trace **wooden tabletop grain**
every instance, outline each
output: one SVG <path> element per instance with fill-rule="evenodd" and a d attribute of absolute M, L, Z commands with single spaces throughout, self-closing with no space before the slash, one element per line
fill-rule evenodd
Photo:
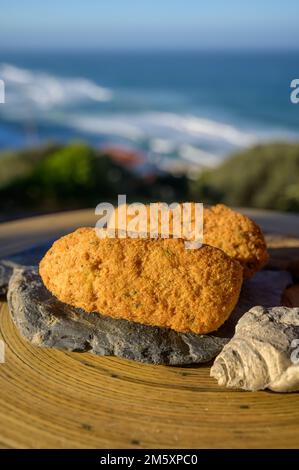
<path fill-rule="evenodd" d="M 209 375 L 210 364 L 183 368 L 146 365 L 111 357 L 97 357 L 87 353 L 67 353 L 55 350 L 36 348 L 22 339 L 11 321 L 6 302 L 0 303 L 0 334 L 5 343 L 5 363 L 0 365 L 0 448 L 213 448 L 256 448 L 299 447 L 299 394 L 277 394 L 269 392 L 249 392 L 233 391 L 220 387 Z M 53 236 L 58 236 L 82 225 L 93 225 L 96 219 L 92 209 L 35 218 L 0 225 L 0 257 Z M 271 263 L 284 263 L 284 246 L 291 261 L 299 255 L 299 234 L 295 221 L 280 227 L 283 236 L 269 238 L 273 247 Z M 272 214 L 274 233 L 278 234 L 279 218 Z M 262 213 L 256 213 L 261 224 Z M 269 216 L 266 221 L 269 231 Z"/>

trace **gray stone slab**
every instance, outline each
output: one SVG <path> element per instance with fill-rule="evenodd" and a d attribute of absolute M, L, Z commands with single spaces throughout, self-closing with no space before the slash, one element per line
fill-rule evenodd
<path fill-rule="evenodd" d="M 42 258 L 46 252 L 50 247 L 54 240 L 47 240 L 49 241 L 39 244 L 35 245 L 27 249 L 21 251 L 9 256 L 4 259 L 0 260 L 0 295 L 6 295 L 8 287 L 9 280 L 15 267 L 24 266 L 32 266 L 37 265 Z"/>
<path fill-rule="evenodd" d="M 255 305 L 275 306 L 280 304 L 281 295 L 286 286 L 291 283 L 291 276 L 285 272 L 262 271 L 252 279 L 245 282 L 243 287 L 238 305 L 228 321 L 216 332 L 207 335 L 187 334 L 182 334 L 166 328 L 151 327 L 128 321 L 115 319 L 96 313 L 88 313 L 80 309 L 76 309 L 61 302 L 49 293 L 43 284 L 35 268 L 16 268 L 9 282 L 8 301 L 12 317 L 21 334 L 33 344 L 43 347 L 51 347 L 71 351 L 89 351 L 98 355 L 112 355 L 147 363 L 171 365 L 183 365 L 207 362 L 217 356 L 224 346 L 234 334 L 235 326 L 239 318 L 250 308 Z"/>

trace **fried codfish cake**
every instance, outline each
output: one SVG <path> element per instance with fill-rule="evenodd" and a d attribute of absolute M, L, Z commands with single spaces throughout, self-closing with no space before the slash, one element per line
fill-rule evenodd
<path fill-rule="evenodd" d="M 260 228 L 256 223 L 246 216 L 222 204 L 218 204 L 209 208 L 204 208 L 203 213 L 203 242 L 207 244 L 221 249 L 231 257 L 240 262 L 244 269 L 244 278 L 248 278 L 261 269 L 268 262 L 268 256 L 266 244 L 263 234 Z M 190 220 L 191 227 L 195 220 L 195 214 L 194 203 L 191 203 Z M 169 234 L 173 233 L 172 228 L 172 212 L 170 212 L 170 229 Z M 147 222 L 149 225 L 150 219 L 150 213 L 149 206 L 147 206 Z M 130 222 L 135 216 L 127 214 L 127 222 Z M 161 229 L 161 221 L 159 218 L 158 229 L 159 233 L 164 232 Z M 118 227 L 118 220 L 116 215 L 115 227 Z"/>
<path fill-rule="evenodd" d="M 124 239 L 114 238 L 98 239 L 94 228 L 82 228 L 56 241 L 41 261 L 39 271 L 45 285 L 52 294 L 65 303 L 82 308 L 88 312 L 96 312 L 116 318 L 120 318 L 148 325 L 171 328 L 179 332 L 209 333 L 219 328 L 229 316 L 237 302 L 243 278 L 241 265 L 218 249 L 205 245 L 198 249 L 186 250 L 183 239 Z"/>
<path fill-rule="evenodd" d="M 220 248 L 227 254 L 241 263 L 244 269 L 244 278 L 248 278 L 261 269 L 267 262 L 269 257 L 265 240 L 262 232 L 260 228 L 256 223 L 246 216 L 221 204 L 204 209 L 204 243 Z"/>

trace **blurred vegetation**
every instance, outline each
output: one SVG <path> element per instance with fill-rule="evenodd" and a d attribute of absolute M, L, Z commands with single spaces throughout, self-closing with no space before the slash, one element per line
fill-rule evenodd
<path fill-rule="evenodd" d="M 143 176 L 114 158 L 109 152 L 95 149 L 81 142 L 75 142 L 68 145 L 49 144 L 41 148 L 4 152 L 0 153 L 0 220 L 8 219 L 29 214 L 90 207 L 94 207 L 103 200 L 115 202 L 118 194 L 126 194 L 129 201 L 153 201 L 162 200 L 168 202 L 194 199 L 209 203 L 222 202 L 232 206 L 242 206 L 299 212 L 299 143 L 276 143 L 259 145 L 228 158 L 218 168 L 201 171 L 196 178 L 190 181 L 186 176 L 175 176 L 165 172 Z"/>
<path fill-rule="evenodd" d="M 228 159 L 215 169 L 202 171 L 192 183 L 191 193 L 197 199 L 209 203 L 222 202 L 232 206 L 250 207 L 299 212 L 299 143 L 272 143 L 260 145 L 234 155 Z"/>
<path fill-rule="evenodd" d="M 108 154 L 80 142 L 76 142 L 65 146 L 52 144 L 37 149 L 3 152 L 0 156 L 0 211 L 2 220 L 29 213 L 38 213 L 95 206 L 104 199 L 113 201 L 120 194 L 125 194 L 133 200 L 178 200 L 184 198 L 188 190 L 188 181 L 186 177 L 176 177 L 166 173 L 154 176 L 148 179 L 140 176 L 135 172 L 116 161 Z"/>

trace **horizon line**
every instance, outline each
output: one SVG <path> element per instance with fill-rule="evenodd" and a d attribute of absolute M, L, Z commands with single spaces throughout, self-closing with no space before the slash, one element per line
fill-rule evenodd
<path fill-rule="evenodd" d="M 277 52 L 299 52 L 299 46 L 289 47 L 231 47 L 211 47 L 203 48 L 199 47 L 173 48 L 175 47 L 167 48 L 153 47 L 133 48 L 129 47 L 125 48 L 118 47 L 106 48 L 94 46 L 94 47 L 87 46 L 79 47 L 61 47 L 57 46 L 53 47 L 8 47 L 0 47 L 0 53 L 14 53 L 18 52 L 22 53 L 31 52 L 47 52 L 60 53 L 69 52 L 73 53 L 82 52 L 118 53 L 191 53 L 224 53 L 222 52 L 239 53 L 254 52 L 254 53 Z"/>

